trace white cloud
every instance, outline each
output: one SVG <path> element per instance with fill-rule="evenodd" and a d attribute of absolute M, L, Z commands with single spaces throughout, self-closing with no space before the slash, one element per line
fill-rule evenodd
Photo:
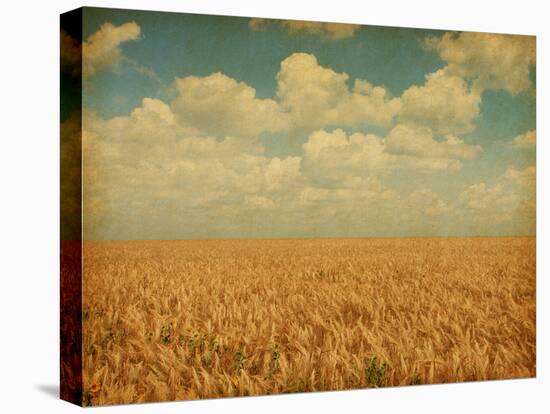
<path fill-rule="evenodd" d="M 277 24 L 286 29 L 291 34 L 303 33 L 313 35 L 317 35 L 330 40 L 338 40 L 353 37 L 360 26 L 355 24 L 329 23 L 292 20 L 276 20 L 256 18 L 249 19 L 249 26 L 252 30 L 259 31 L 266 30 L 270 24 Z"/>
<path fill-rule="evenodd" d="M 463 158 L 466 151 L 463 147 L 460 151 L 456 151 L 452 148 L 453 144 L 445 143 L 429 142 L 435 149 L 427 153 L 405 153 L 395 154 L 388 151 L 387 141 L 373 134 L 355 133 L 349 136 L 340 128 L 330 132 L 322 130 L 312 133 L 307 141 L 303 146 L 303 170 L 310 178 L 320 184 L 327 185 L 345 185 L 356 178 L 368 175 L 375 171 L 379 171 L 399 169 L 412 169 L 417 171 L 446 170 L 456 171 L 462 167 L 462 163 L 458 160 L 453 158 L 459 155 Z M 402 129 L 404 127 L 400 126 L 396 128 Z M 388 135 L 392 138 L 392 132 Z M 398 135 L 399 131 L 393 134 Z M 466 144 L 456 144 L 460 146 Z M 442 146 L 441 150 L 438 146 Z"/>
<path fill-rule="evenodd" d="M 79 43 L 63 30 L 61 30 L 60 35 L 60 53 L 61 69 L 69 73 L 74 76 L 78 76 L 81 74 L 82 54 L 81 46 Z"/>
<path fill-rule="evenodd" d="M 352 177 L 348 180 L 343 181 L 341 186 L 333 188 L 325 188 L 307 184 L 302 187 L 299 193 L 299 205 L 306 206 L 319 206 L 321 205 L 347 211 L 361 208 L 367 205 L 372 205 L 389 202 L 396 198 L 396 192 L 386 187 L 378 177 L 371 175 L 363 177 Z"/>
<path fill-rule="evenodd" d="M 311 203 L 315 203 L 328 200 L 330 194 L 329 189 L 306 186 L 300 191 L 299 198 L 301 205 L 307 205 Z"/>
<path fill-rule="evenodd" d="M 509 197 L 507 198 L 503 198 L 505 193 L 503 185 L 499 183 L 493 186 L 490 186 L 483 182 L 471 185 L 465 188 L 461 196 L 462 201 L 464 202 L 464 206 L 469 209 L 482 210 L 515 201 Z"/>
<path fill-rule="evenodd" d="M 171 104 L 172 110 L 180 121 L 188 125 L 192 125 L 205 134 L 221 137 L 228 136 L 253 138 L 264 132 L 279 133 L 307 132 L 332 125 L 351 126 L 375 125 L 388 127 L 399 110 L 400 102 L 398 98 L 391 98 L 385 87 L 372 85 L 366 80 L 357 79 L 351 90 L 347 84 L 349 76 L 345 73 L 339 73 L 318 64 L 315 56 L 303 53 L 295 53 L 283 60 L 277 78 L 277 99 L 257 99 L 255 89 L 243 82 L 238 81 L 221 73 L 217 73 L 204 77 L 191 76 L 176 79 L 176 97 Z"/>
<path fill-rule="evenodd" d="M 536 144 L 536 130 L 530 130 L 522 134 L 521 134 L 516 137 L 512 140 L 512 146 L 516 147 L 517 148 L 534 148 Z"/>
<path fill-rule="evenodd" d="M 277 97 L 282 108 L 290 113 L 294 127 L 300 129 L 311 130 L 333 125 L 346 126 L 373 125 L 386 126 L 390 124 L 400 107 L 399 99 L 391 97 L 388 91 L 383 86 L 375 86 L 364 80 L 357 79 L 352 90 L 347 85 L 349 77 L 346 73 L 339 73 L 327 67 L 320 66 L 314 55 L 305 53 L 294 53 L 282 61 L 280 71 L 277 76 Z"/>
<path fill-rule="evenodd" d="M 474 81 L 479 88 L 496 89 L 505 89 L 514 94 L 524 91 L 532 87 L 529 77 L 529 72 L 536 59 L 535 42 L 535 37 L 531 36 L 507 35 L 483 33 L 463 32 L 459 34 L 446 33 L 440 38 L 430 37 L 425 40 L 426 49 L 437 51 L 442 59 L 448 63 L 449 74 L 457 76 Z"/>
<path fill-rule="evenodd" d="M 270 160 L 264 172 L 265 186 L 265 191 L 269 192 L 286 191 L 295 186 L 299 186 L 302 180 L 300 168 L 301 157 L 293 156 L 295 157 L 290 156 L 282 160 L 281 158 L 275 157 Z"/>
<path fill-rule="evenodd" d="M 515 167 L 509 167 L 492 185 L 482 182 L 467 186 L 460 195 L 459 200 L 464 208 L 475 212 L 478 220 L 484 220 L 488 222 L 514 222 L 522 224 L 518 229 L 534 231 L 535 225 L 536 203 L 535 193 L 536 173 L 536 166 L 529 166 L 523 169 L 519 169 Z"/>
<path fill-rule="evenodd" d="M 212 209 L 226 209 L 235 215 L 244 209 L 262 210 L 275 208 L 281 200 L 289 197 L 298 191 L 303 182 L 300 170 L 300 157 L 268 158 L 263 153 L 263 148 L 255 142 L 241 138 L 227 137 L 222 140 L 203 135 L 201 131 L 182 123 L 168 105 L 157 99 L 145 98 L 141 106 L 134 109 L 130 115 L 104 119 L 91 113 L 85 114 L 83 126 L 83 144 L 85 148 L 85 174 L 87 231 L 91 234 L 109 231 L 102 223 L 116 223 L 117 229 L 124 232 L 131 231 L 132 221 L 141 217 L 148 224 L 164 225 L 170 220 L 180 225 L 185 216 L 177 216 L 181 211 L 202 216 Z M 103 206 L 99 210 L 92 206 Z"/>
<path fill-rule="evenodd" d="M 480 146 L 467 143 L 460 136 L 472 131 L 479 109 L 482 89 L 499 83 L 492 78 L 460 71 L 457 63 L 428 75 L 424 84 L 412 86 L 399 98 L 392 97 L 384 86 L 376 86 L 361 78 L 351 83 L 348 74 L 320 65 L 314 55 L 296 52 L 283 60 L 277 78 L 277 94 L 271 99 L 259 99 L 253 87 L 221 73 L 175 79 L 175 98 L 170 103 L 146 97 L 129 115 L 104 119 L 87 110 L 84 116 L 85 175 L 87 228 L 101 233 L 106 226 L 112 226 L 102 234 L 127 234 L 137 228 L 163 235 L 163 228 L 208 228 L 216 223 L 231 228 L 248 225 L 276 226 L 284 222 L 290 229 L 300 226 L 311 231 L 339 226 L 357 227 L 367 232 L 374 228 L 382 234 L 410 219 L 413 234 L 440 230 L 428 226 L 446 221 L 455 230 L 474 219 L 510 221 L 519 215 L 528 218 L 534 215 L 535 168 L 510 168 L 493 183 L 483 182 L 469 185 L 458 194 L 454 186 L 441 196 L 426 187 L 412 192 L 408 180 L 385 181 L 397 177 L 389 172 L 399 170 L 402 175 L 439 171 L 455 172 L 461 169 L 464 161 L 476 159 L 483 152 Z M 123 59 L 119 44 L 139 38 L 139 25 L 129 23 L 116 27 L 107 23 L 87 40 L 86 77 L 100 70 L 115 70 Z M 269 139 L 277 139 L 278 134 L 298 139 L 307 136 L 300 155 L 269 157 L 257 138 L 263 132 L 270 133 Z M 510 145 L 517 147 L 534 146 L 536 132 L 532 130 L 515 138 Z M 384 127 L 385 133 L 350 133 L 345 130 L 366 127 Z M 268 224 L 255 218 L 276 216 L 278 221 Z M 314 30 L 296 26 L 294 30 Z M 387 186 L 391 181 L 399 191 Z"/>
<path fill-rule="evenodd" d="M 329 149 L 334 150 L 338 148 L 348 148 L 351 144 L 347 137 L 346 133 L 341 129 L 337 129 L 332 132 L 327 132 L 322 130 L 314 132 L 303 146 L 305 156 L 309 159 L 315 161 L 319 161 L 322 151 L 328 148 Z"/>
<path fill-rule="evenodd" d="M 170 106 L 159 100 L 147 98 L 130 115 L 105 119 L 87 112 L 84 118 L 83 144 L 84 148 L 86 236 L 123 234 L 127 237 L 168 234 L 175 228 L 192 229 L 200 236 L 211 226 L 222 226 L 216 230 L 254 228 L 253 222 L 276 231 L 291 231 L 299 226 L 313 232 L 317 229 L 352 229 L 366 232 L 402 228 L 415 232 L 438 232 L 433 223 L 445 223 L 452 228 L 476 219 L 481 223 L 510 222 L 519 215 L 527 227 L 534 212 L 534 166 L 523 169 L 510 167 L 494 185 L 481 183 L 466 187 L 458 199 L 450 193 L 444 198 L 423 187 L 406 197 L 384 183 L 385 172 L 398 169 L 418 171 L 455 170 L 476 151 L 462 142 L 434 141 L 428 130 L 406 130 L 414 126 L 399 125 L 384 138 L 371 134 L 347 134 L 341 129 L 313 132 L 303 147 L 303 156 L 266 157 L 261 146 L 253 141 L 230 137 L 219 139 L 204 135 L 198 129 L 182 123 Z M 388 152 L 388 145 L 397 138 L 423 141 L 427 151 L 421 153 L 407 147 L 398 154 Z M 264 221 L 275 215 L 279 218 L 271 223 Z"/>
<path fill-rule="evenodd" d="M 140 33 L 140 26 L 134 22 L 130 22 L 117 26 L 108 22 L 101 25 L 100 29 L 96 32 L 88 37 L 83 43 L 82 54 L 83 52 L 82 67 L 82 72 L 84 77 L 92 76 L 102 70 L 117 71 L 122 58 L 122 53 L 120 47 L 122 43 L 139 39 Z"/>
<path fill-rule="evenodd" d="M 277 103 L 271 99 L 256 99 L 256 90 L 245 83 L 237 81 L 221 73 L 216 73 L 209 76 L 203 77 L 190 76 L 176 79 L 177 96 L 171 104 L 172 109 L 180 121 L 197 127 L 206 134 L 220 136 L 253 137 L 264 131 L 271 132 L 278 132 L 288 128 L 288 116 L 281 111 Z"/>
<path fill-rule="evenodd" d="M 81 144 L 81 119 L 80 112 L 76 112 L 60 123 L 60 152 L 61 166 L 60 173 L 61 177 L 60 184 L 60 207 L 63 220 L 61 237 L 64 239 L 76 239 L 81 236 L 80 222 L 82 189 L 81 185 L 82 173 L 81 155 L 82 151 Z"/>
<path fill-rule="evenodd" d="M 405 202 L 408 209 L 412 211 L 409 213 L 420 212 L 425 216 L 432 218 L 438 217 L 444 215 L 453 211 L 455 207 L 453 204 L 440 198 L 431 188 L 423 187 L 415 190 L 409 194 Z"/>
<path fill-rule="evenodd" d="M 275 207 L 275 204 L 273 200 L 269 198 L 264 196 L 250 195 L 246 195 L 244 201 L 244 205 L 252 209 L 261 209 L 259 210 L 267 209 L 271 209 Z"/>
<path fill-rule="evenodd" d="M 447 69 L 442 69 L 426 76 L 426 81 L 424 85 L 420 86 L 415 85 L 408 88 L 401 97 L 402 108 L 398 118 L 403 122 L 412 122 L 432 128 L 437 135 L 460 135 L 472 131 L 474 127 L 473 122 L 478 115 L 481 98 L 479 89 L 469 88 L 467 83 L 461 77 L 450 74 Z"/>
<path fill-rule="evenodd" d="M 448 212 L 453 210 L 453 206 L 449 204 L 442 200 L 437 200 L 431 205 L 425 208 L 424 213 L 428 216 L 433 217 L 442 215 Z"/>
<path fill-rule="evenodd" d="M 533 165 L 527 167 L 523 169 L 519 169 L 513 166 L 508 168 L 503 177 L 520 186 L 531 190 L 534 194 L 535 189 L 536 179 L 536 167 Z"/>
<path fill-rule="evenodd" d="M 208 231 L 208 226 L 221 226 L 223 232 L 239 224 L 244 227 L 265 214 L 276 214 L 279 219 L 273 223 L 257 222 L 263 226 L 287 226 L 287 231 L 295 230 L 298 223 L 305 228 L 314 229 L 319 219 L 329 220 L 336 217 L 345 222 L 347 214 L 364 214 L 363 210 L 368 209 L 369 218 L 376 215 L 381 203 L 394 203 L 397 195 L 370 172 L 355 170 L 362 166 L 349 159 L 337 186 L 319 187 L 302 174 L 302 157 L 296 156 L 269 158 L 263 152 L 263 148 L 253 141 L 227 137 L 222 140 L 203 135 L 198 129 L 182 123 L 169 106 L 160 100 L 147 98 L 130 115 L 105 119 L 88 112 L 84 118 L 85 172 L 85 197 L 86 237 L 109 236 L 139 237 L 171 234 L 172 229 L 192 229 L 200 235 Z M 309 154 L 322 160 L 326 155 L 321 149 L 317 155 L 314 140 L 308 148 Z M 351 140 L 361 147 L 364 137 L 359 135 Z M 381 144 L 381 139 L 373 136 L 376 144 Z M 332 144 L 338 142 L 338 131 Z M 320 215 L 311 214 L 314 209 Z"/>
<path fill-rule="evenodd" d="M 453 136 L 447 136 L 445 140 L 441 142 L 434 140 L 433 134 L 430 128 L 413 124 L 399 124 L 390 131 L 385 140 L 386 151 L 393 154 L 409 155 L 418 157 L 439 158 L 447 158 L 469 160 L 477 158 L 483 149 L 478 145 L 470 145 Z"/>

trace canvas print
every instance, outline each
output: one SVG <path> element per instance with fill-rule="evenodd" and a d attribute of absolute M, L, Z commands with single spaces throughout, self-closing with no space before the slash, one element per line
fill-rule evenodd
<path fill-rule="evenodd" d="M 536 156 L 536 59 L 535 36 L 402 28 L 336 23 L 95 8 L 83 8 L 61 15 L 61 398 L 86 406 L 522 378 L 536 376 Z"/>

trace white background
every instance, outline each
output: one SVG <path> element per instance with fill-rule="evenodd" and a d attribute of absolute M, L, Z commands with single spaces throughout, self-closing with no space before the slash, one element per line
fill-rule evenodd
<path fill-rule="evenodd" d="M 58 369 L 58 287 L 59 189 L 58 144 L 59 116 L 58 31 L 59 13 L 81 6 L 78 1 L 37 2 L 9 0 L 3 2 L 0 14 L 0 115 L 0 330 L 0 412 L 61 413 L 76 412 L 81 409 L 57 399 Z M 99 412 L 199 413 L 217 411 L 246 413 L 261 412 L 412 412 L 435 413 L 494 412 L 548 412 L 550 387 L 549 346 L 549 284 L 546 279 L 550 264 L 542 251 L 548 250 L 549 227 L 542 212 L 549 211 L 548 192 L 543 189 L 550 181 L 547 164 L 550 160 L 545 131 L 544 107 L 549 95 L 547 76 L 550 44 L 545 1 L 441 1 L 402 0 L 364 1 L 339 0 L 324 3 L 293 0 L 252 1 L 236 0 L 216 1 L 208 0 L 154 1 L 138 0 L 90 1 L 85 5 L 263 17 L 277 17 L 385 25 L 530 34 L 537 34 L 537 100 L 538 270 L 537 379 L 293 395 L 124 406 L 92 409 Z"/>

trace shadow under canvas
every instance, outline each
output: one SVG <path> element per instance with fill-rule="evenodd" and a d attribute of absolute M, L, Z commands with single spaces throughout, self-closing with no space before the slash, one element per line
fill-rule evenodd
<path fill-rule="evenodd" d="M 56 399 L 58 399 L 60 394 L 59 391 L 59 385 L 55 384 L 38 384 L 40 385 L 36 385 L 36 388 L 43 393 L 47 395 Z"/>

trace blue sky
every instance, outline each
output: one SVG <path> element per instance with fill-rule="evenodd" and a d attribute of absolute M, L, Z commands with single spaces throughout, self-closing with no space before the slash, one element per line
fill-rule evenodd
<path fill-rule="evenodd" d="M 86 238 L 149 239 L 255 237 L 334 237 L 535 234 L 535 46 L 533 37 L 363 26 L 106 9 L 85 8 L 83 23 L 83 120 L 85 155 L 85 196 Z"/>
<path fill-rule="evenodd" d="M 371 26 L 366 30 L 360 30 L 352 37 L 335 42 L 312 35 L 290 35 L 284 30 L 253 31 L 248 27 L 249 18 L 170 13 L 87 8 L 85 13 L 83 34 L 85 38 L 97 31 L 106 21 L 118 25 L 131 21 L 139 22 L 142 33 L 139 42 L 128 42 L 120 46 L 126 56 L 154 70 L 163 85 L 169 86 L 176 76 L 205 76 L 219 71 L 255 87 L 258 98 L 272 97 L 276 91 L 276 76 L 281 61 L 294 52 L 313 53 L 321 64 L 349 74 L 351 83 L 356 78 L 367 78 L 376 84 L 383 84 L 395 95 L 399 95 L 410 85 L 422 82 L 426 73 L 433 72 L 445 65 L 438 56 L 422 50 L 421 43 L 423 38 L 430 35 L 437 35 L 441 31 Z M 166 97 L 158 83 L 129 67 L 121 68 L 123 78 L 110 72 L 104 72 L 99 77 L 98 83 L 107 84 L 115 89 L 106 88 L 113 97 L 98 94 L 89 96 L 90 104 L 100 108 L 107 116 L 128 114 L 146 96 Z M 124 96 L 128 101 L 123 105 L 117 103 L 116 96 Z"/>

